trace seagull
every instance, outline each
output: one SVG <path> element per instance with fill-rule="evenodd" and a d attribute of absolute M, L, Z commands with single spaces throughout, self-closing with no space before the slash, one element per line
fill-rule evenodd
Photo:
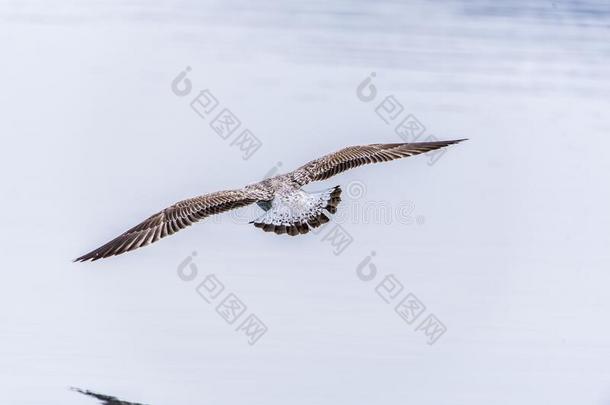
<path fill-rule="evenodd" d="M 266 232 L 294 236 L 306 233 L 330 221 L 327 214 L 335 214 L 340 200 L 341 190 L 340 186 L 313 193 L 304 191 L 302 187 L 311 182 L 325 180 L 344 171 L 366 164 L 384 162 L 420 154 L 448 146 L 466 140 L 457 140 L 411 143 L 374 144 L 348 147 L 314 160 L 289 173 L 275 176 L 239 189 L 220 191 L 180 201 L 157 213 L 100 247 L 76 259 L 75 262 L 93 261 L 131 251 L 155 242 L 207 217 L 255 203 L 266 212 L 249 223 Z"/>

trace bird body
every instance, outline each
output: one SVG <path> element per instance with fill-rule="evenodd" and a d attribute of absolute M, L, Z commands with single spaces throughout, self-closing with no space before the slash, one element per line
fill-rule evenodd
<path fill-rule="evenodd" d="M 130 251 L 154 242 L 209 216 L 256 203 L 265 213 L 251 222 L 256 227 L 265 231 L 294 236 L 307 233 L 311 228 L 315 228 L 329 221 L 328 214 L 334 214 L 340 201 L 341 190 L 339 186 L 314 193 L 305 192 L 302 187 L 311 182 L 324 180 L 349 169 L 366 164 L 383 162 L 424 153 L 463 141 L 459 140 L 413 143 L 376 144 L 348 147 L 310 162 L 289 173 L 278 175 L 247 186 L 242 189 L 221 191 L 204 195 L 181 201 L 159 212 L 100 247 L 76 259 L 75 261 L 96 260 Z"/>

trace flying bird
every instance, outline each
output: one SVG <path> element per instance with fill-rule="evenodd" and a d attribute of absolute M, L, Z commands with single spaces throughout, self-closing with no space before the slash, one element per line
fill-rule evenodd
<path fill-rule="evenodd" d="M 157 241 L 209 216 L 256 203 L 265 213 L 250 223 L 264 231 L 294 236 L 308 233 L 311 228 L 316 228 L 329 221 L 328 214 L 335 214 L 340 200 L 341 190 L 340 186 L 313 193 L 302 190 L 303 186 L 311 182 L 324 180 L 347 170 L 366 164 L 384 162 L 420 154 L 460 142 L 466 139 L 413 143 L 374 144 L 348 147 L 312 161 L 291 172 L 266 179 L 240 189 L 220 191 L 181 201 L 155 214 L 104 245 L 74 260 L 77 261 L 93 261 L 131 251 Z"/>

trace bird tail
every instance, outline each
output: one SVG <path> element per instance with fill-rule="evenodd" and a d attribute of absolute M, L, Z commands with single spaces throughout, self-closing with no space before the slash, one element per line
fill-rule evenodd
<path fill-rule="evenodd" d="M 286 234 L 292 236 L 308 233 L 311 229 L 316 228 L 326 223 L 330 220 L 327 214 L 336 214 L 337 207 L 341 200 L 340 196 L 342 191 L 339 185 L 338 186 L 316 193 L 306 193 L 301 191 L 303 197 L 297 205 L 288 201 L 274 201 L 271 208 L 258 218 L 251 222 L 256 227 L 261 229 L 266 232 L 273 232 L 277 234 Z"/>

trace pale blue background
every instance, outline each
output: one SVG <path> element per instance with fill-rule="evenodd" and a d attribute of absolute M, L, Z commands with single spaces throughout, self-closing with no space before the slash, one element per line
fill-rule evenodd
<path fill-rule="evenodd" d="M 94 402 L 66 389 L 75 386 L 150 404 L 514 404 L 610 404 L 609 250 L 610 8 L 608 2 L 444 1 L 432 2 L 298 1 L 0 1 L 0 112 L 2 200 L 0 311 L 0 391 L 6 404 L 81 404 Z M 229 216 L 200 224 L 146 249 L 92 264 L 74 264 L 70 261 L 178 199 L 257 181 L 279 161 L 287 171 L 322 154 L 353 144 L 401 141 L 374 112 L 375 103 L 365 104 L 356 97 L 355 87 L 373 71 L 380 98 L 392 94 L 439 139 L 469 137 L 470 141 L 453 147 L 432 167 L 425 156 L 359 169 L 308 188 L 313 190 L 358 181 L 367 187 L 362 202 L 412 203 L 421 223 L 342 221 L 355 242 L 338 258 L 320 234 L 291 239 L 267 234 Z M 179 98 L 170 91 L 171 80 L 188 65 L 195 90 L 209 88 L 265 145 L 247 162 L 189 109 L 189 98 Z M 195 293 L 195 284 L 178 279 L 176 266 L 195 250 L 200 277 L 212 272 L 270 327 L 268 333 L 253 347 Z M 393 274 L 447 325 L 448 331 L 433 347 L 374 293 L 375 282 L 359 281 L 354 268 L 373 251 L 379 275 Z M 358 202 L 345 199 L 340 208 L 347 212 Z"/>

